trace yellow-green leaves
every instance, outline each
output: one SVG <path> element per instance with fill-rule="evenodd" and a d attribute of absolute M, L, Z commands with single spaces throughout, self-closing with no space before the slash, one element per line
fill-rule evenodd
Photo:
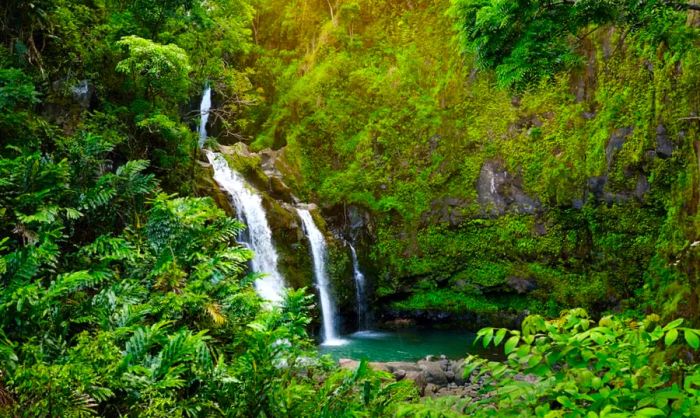
<path fill-rule="evenodd" d="M 700 346 L 700 337 L 698 337 L 698 332 L 697 330 L 689 329 L 685 329 L 684 332 L 685 339 L 689 346 L 690 345 L 693 349 L 697 350 Z"/>
<path fill-rule="evenodd" d="M 665 326 L 663 328 L 664 331 L 667 331 L 676 328 L 682 324 L 684 320 L 683 318 L 679 318 L 669 323 Z"/>
<path fill-rule="evenodd" d="M 514 350 L 518 343 L 520 339 L 520 337 L 516 335 L 514 335 L 507 340 L 504 346 L 504 351 L 506 355 L 507 355 L 514 351 Z"/>
<path fill-rule="evenodd" d="M 120 46 L 128 48 L 128 56 L 117 64 L 115 71 L 130 75 L 138 85 L 144 86 L 146 95 L 152 95 L 156 93 L 165 94 L 177 99 L 185 99 L 189 82 L 188 75 L 191 69 L 186 51 L 174 44 L 163 45 L 150 40 L 131 35 L 124 37 L 116 43 Z"/>
<path fill-rule="evenodd" d="M 666 346 L 669 346 L 673 344 L 676 340 L 678 336 L 678 330 L 674 328 L 667 332 L 665 336 L 664 342 Z"/>
<path fill-rule="evenodd" d="M 507 330 L 503 328 L 504 329 L 499 329 L 493 341 L 495 346 L 498 346 L 504 338 L 506 334 Z"/>

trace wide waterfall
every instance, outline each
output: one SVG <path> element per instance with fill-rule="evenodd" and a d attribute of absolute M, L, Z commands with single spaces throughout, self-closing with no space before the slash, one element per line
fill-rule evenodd
<path fill-rule="evenodd" d="M 253 271 L 266 274 L 267 275 L 255 281 L 255 286 L 258 293 L 263 299 L 276 303 L 282 300 L 285 288 L 283 279 L 277 268 L 278 257 L 272 239 L 272 235 L 262 203 L 262 199 L 246 182 L 241 175 L 231 169 L 225 158 L 220 154 L 207 150 L 206 155 L 214 170 L 214 179 L 224 191 L 230 195 L 240 221 L 247 225 L 247 238 L 240 240 L 255 253 L 251 263 Z M 211 102 L 211 91 L 208 86 L 204 92 L 200 108 L 201 118 L 199 133 L 200 137 L 199 142 L 202 146 L 207 138 L 206 124 Z"/>
<path fill-rule="evenodd" d="M 345 342 L 337 337 L 337 329 L 335 321 L 336 317 L 334 304 L 330 292 L 330 283 L 326 269 L 326 261 L 327 255 L 325 238 L 314 222 L 309 210 L 299 208 L 297 210 L 302 222 L 307 236 L 310 242 L 312 252 L 314 269 L 314 274 L 319 294 L 322 314 L 324 345 L 338 345 Z"/>
<path fill-rule="evenodd" d="M 358 327 L 360 331 L 368 329 L 367 307 L 366 292 L 366 286 L 365 277 L 360 268 L 358 257 L 354 246 L 348 242 L 351 251 L 353 268 L 355 285 L 356 287 L 356 301 L 358 317 Z"/>

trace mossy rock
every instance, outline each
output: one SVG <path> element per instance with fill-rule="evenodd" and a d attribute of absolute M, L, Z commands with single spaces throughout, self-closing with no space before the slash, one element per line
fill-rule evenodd
<path fill-rule="evenodd" d="M 214 179 L 214 171 L 210 164 L 199 161 L 195 164 L 194 183 L 195 194 L 198 196 L 209 196 L 214 200 L 218 207 L 224 210 L 229 216 L 236 217 L 235 210 L 227 193 L 221 190 L 221 189 Z"/>

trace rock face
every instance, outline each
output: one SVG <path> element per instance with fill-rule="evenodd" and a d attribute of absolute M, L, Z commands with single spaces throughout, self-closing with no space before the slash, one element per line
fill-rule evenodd
<path fill-rule="evenodd" d="M 477 184 L 478 200 L 484 212 L 492 216 L 499 216 L 504 214 L 508 211 L 524 214 L 535 214 L 541 207 L 540 202 L 532 198 L 525 193 L 522 188 L 522 179 L 517 176 L 512 175 L 497 161 L 487 161 L 482 166 Z"/>
<path fill-rule="evenodd" d="M 286 181 L 296 182 L 296 175 L 284 156 L 284 150 L 265 150 L 258 153 L 251 151 L 244 143 L 237 143 L 230 146 L 220 146 L 219 150 L 227 160 L 230 166 L 242 175 L 262 198 L 278 257 L 278 268 L 285 280 L 287 286 L 294 288 L 305 287 L 311 291 L 315 290 L 313 278 L 313 266 L 309 243 L 303 230 L 296 208 L 300 204 Z M 314 220 L 326 239 L 328 253 L 327 270 L 336 304 L 339 312 L 345 313 L 344 317 L 355 318 L 351 313 L 355 308 L 355 293 L 350 255 L 345 243 L 333 234 L 315 205 L 312 204 Z M 200 195 L 209 195 L 233 217 L 236 211 L 231 204 L 229 196 L 221 190 L 212 178 L 213 172 L 207 163 L 200 162 L 201 169 L 198 173 L 197 190 Z M 366 221 L 358 210 L 353 222 L 363 229 Z M 318 313 L 314 318 L 321 318 Z"/>
<path fill-rule="evenodd" d="M 660 124 L 657 128 L 656 135 L 656 154 L 661 158 L 667 158 L 671 157 L 676 147 L 676 145 L 672 142 L 667 133 L 667 131 L 664 125 Z"/>
<path fill-rule="evenodd" d="M 218 207 L 222 209 L 230 216 L 235 216 L 235 210 L 228 195 L 224 192 L 220 188 L 213 178 L 214 172 L 210 164 L 199 160 L 198 163 L 195 167 L 195 193 L 199 196 L 209 196 L 214 200 Z"/>
<path fill-rule="evenodd" d="M 479 398 L 482 381 L 473 371 L 469 376 L 465 376 L 466 365 L 465 360 L 450 360 L 443 357 L 436 359 L 431 356 L 417 362 L 389 362 L 383 363 L 377 362 L 369 363 L 369 366 L 376 370 L 390 372 L 397 381 L 406 380 L 412 380 L 423 397 L 448 396 L 456 396 L 464 398 Z M 359 365 L 358 361 L 342 358 L 339 362 L 340 368 L 353 370 Z"/>

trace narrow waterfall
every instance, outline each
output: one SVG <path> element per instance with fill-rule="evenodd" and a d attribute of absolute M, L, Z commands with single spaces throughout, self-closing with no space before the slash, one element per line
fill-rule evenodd
<path fill-rule="evenodd" d="M 314 274 L 319 294 L 322 314 L 324 345 L 338 345 L 344 342 L 337 337 L 337 332 L 335 320 L 335 309 L 330 292 L 330 284 L 326 269 L 326 259 L 327 255 L 325 238 L 316 225 L 309 211 L 305 209 L 297 209 L 299 215 L 302 221 L 305 232 L 310 242 L 312 252 L 314 269 Z"/>
<path fill-rule="evenodd" d="M 351 251 L 353 268 L 355 285 L 356 287 L 356 296 L 358 319 L 358 330 L 361 331 L 366 330 L 368 326 L 367 310 L 366 289 L 365 277 L 360 269 L 358 257 L 354 246 L 348 242 Z"/>
<path fill-rule="evenodd" d="M 277 267 L 278 256 L 272 241 L 272 233 L 267 220 L 261 197 L 253 191 L 240 174 L 231 169 L 225 158 L 220 154 L 207 150 L 206 155 L 214 170 L 214 179 L 224 191 L 230 195 L 240 221 L 247 225 L 246 239 L 241 241 L 255 252 L 254 257 L 251 263 L 253 271 L 267 275 L 255 281 L 255 286 L 258 293 L 263 299 L 276 303 L 282 300 L 285 288 L 284 281 Z M 201 118 L 199 132 L 200 136 L 199 143 L 201 148 L 207 138 L 206 124 L 211 103 L 211 89 L 207 86 L 204 92 L 200 108 Z"/>
<path fill-rule="evenodd" d="M 203 93 L 202 100 L 200 106 L 200 115 L 199 138 L 199 147 L 202 148 L 207 138 L 207 132 L 206 127 L 208 120 L 209 116 L 209 112 L 211 108 L 211 89 L 209 85 L 207 85 Z"/>

